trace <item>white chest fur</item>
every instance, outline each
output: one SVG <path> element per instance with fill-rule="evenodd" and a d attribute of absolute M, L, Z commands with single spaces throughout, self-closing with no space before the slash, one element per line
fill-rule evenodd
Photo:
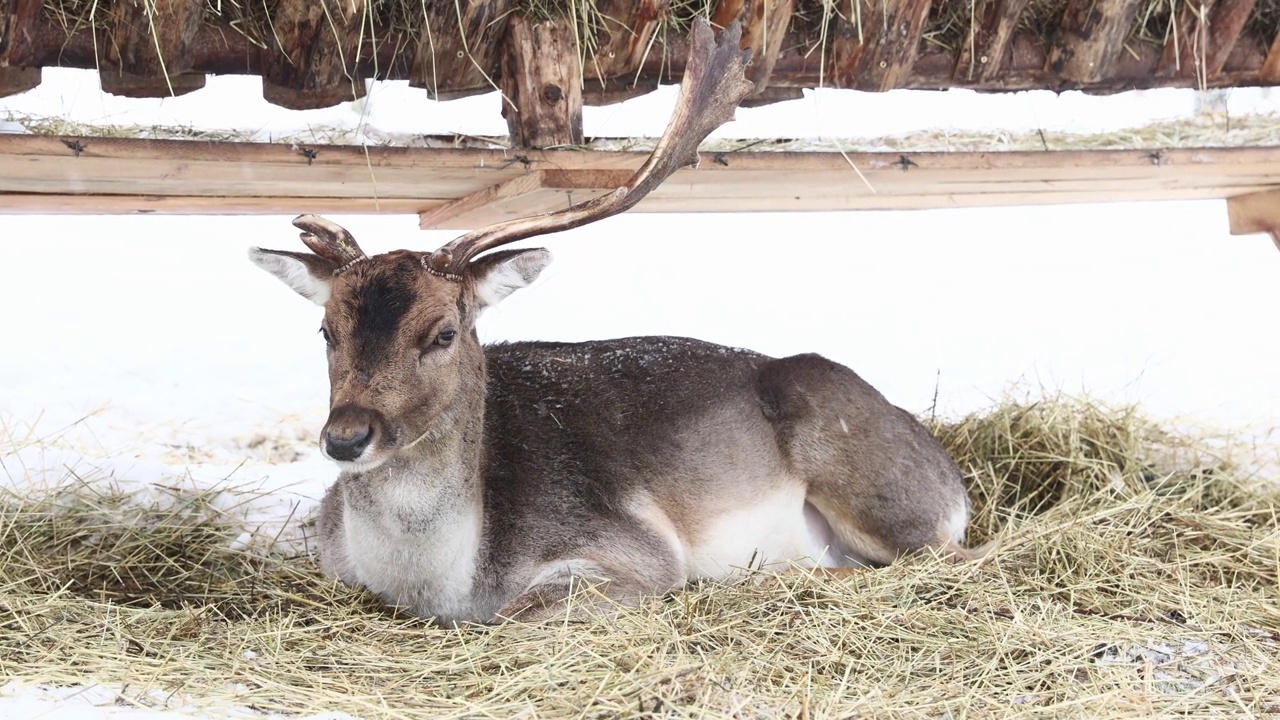
<path fill-rule="evenodd" d="M 482 509 L 479 504 L 466 502 L 460 495 L 447 494 L 418 481 L 390 478 L 380 483 L 376 499 L 345 503 L 344 532 L 350 566 L 358 582 L 379 595 L 390 604 L 411 608 L 415 614 L 436 617 L 443 621 L 472 618 L 478 612 L 473 596 L 482 526 Z"/>

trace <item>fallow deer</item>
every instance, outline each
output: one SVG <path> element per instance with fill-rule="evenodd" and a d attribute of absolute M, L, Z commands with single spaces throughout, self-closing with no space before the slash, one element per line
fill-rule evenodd
<path fill-rule="evenodd" d="M 431 254 L 402 250 L 367 258 L 348 231 L 320 217 L 302 215 L 294 221 L 311 253 L 250 249 L 250 259 L 323 308 L 331 390 L 330 414 L 321 434 L 321 450 L 341 471 L 322 501 L 319 520 L 319 564 L 325 573 L 439 623 L 535 619 L 563 611 L 575 582 L 600 582 L 604 596 L 624 603 L 679 588 L 696 579 L 726 577 L 756 560 L 824 567 L 882 566 L 909 552 L 928 548 L 962 557 L 970 504 L 959 471 L 939 442 L 913 416 L 890 403 L 850 369 L 813 354 L 777 359 L 681 337 L 639 337 L 580 343 L 524 342 L 481 346 L 475 328 L 480 313 L 536 279 L 551 257 L 545 249 L 485 251 L 516 240 L 574 227 L 626 210 L 678 168 L 696 161 L 698 144 L 728 119 L 753 85 L 745 79 L 736 23 L 715 40 L 706 22 L 694 26 L 678 108 L 654 152 L 626 186 L 592 201 L 542 216 L 513 220 L 467 234 Z"/>

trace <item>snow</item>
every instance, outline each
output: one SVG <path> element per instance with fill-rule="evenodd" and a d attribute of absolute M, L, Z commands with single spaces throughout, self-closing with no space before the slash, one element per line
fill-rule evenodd
<path fill-rule="evenodd" d="M 1274 370 L 1280 347 L 1272 316 L 1280 303 L 1280 255 L 1266 236 L 1231 237 L 1221 201 L 904 212 L 664 216 L 631 214 L 530 243 L 550 248 L 556 260 L 534 285 L 510 297 L 481 320 L 481 338 L 580 340 L 647 334 L 685 335 L 778 355 L 815 351 L 853 367 L 892 401 L 913 411 L 953 416 L 987 407 L 1011 388 L 1088 393 L 1104 400 L 1140 403 L 1150 414 L 1189 425 L 1230 428 L 1272 444 L 1280 382 Z M 56 484 L 72 476 L 144 491 L 157 485 L 243 488 L 260 494 L 240 511 L 247 526 L 292 542 L 336 470 L 320 457 L 314 440 L 326 414 L 327 388 L 319 309 L 247 262 L 248 245 L 301 250 L 289 217 L 80 217 L 0 216 L 0 299 L 6 310 L 0 345 L 0 483 L 22 489 Z M 91 72 L 50 69 L 39 89 L 0 101 L 0 118 L 45 114 L 104 124 L 166 124 L 231 130 L 259 140 L 341 127 L 369 141 L 418 133 L 502 134 L 496 95 L 436 104 L 401 83 L 378 83 L 365 101 L 300 114 L 261 102 L 256 78 L 216 77 L 195 94 L 164 100 L 129 100 L 101 95 Z M 1095 98 L 1073 93 L 811 93 L 803 100 L 742 111 L 721 137 L 863 137 L 928 128 L 999 128 L 1103 130 L 1189 115 L 1203 100 L 1192 91 L 1168 90 Z M 152 718 L 185 716 L 179 704 L 166 711 L 120 706 L 107 688 L 51 689 L 11 683 L 0 687 L 0 715 L 11 718 Z M 665 123 L 674 87 L 585 114 L 588 136 L 658 135 Z M 449 233 L 418 231 L 414 217 L 336 216 L 371 253 L 400 247 L 433 248 L 450 239 Z M 1233 114 L 1280 111 L 1280 96 L 1267 90 L 1239 90 L 1211 100 Z"/>

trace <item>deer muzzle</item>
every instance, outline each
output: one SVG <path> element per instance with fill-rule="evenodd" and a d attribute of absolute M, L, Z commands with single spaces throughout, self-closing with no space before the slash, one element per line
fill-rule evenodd
<path fill-rule="evenodd" d="M 322 450 L 326 456 L 335 461 L 358 463 L 365 459 L 380 437 L 385 437 L 385 423 L 378 412 L 353 404 L 347 404 L 333 408 L 322 432 Z"/>

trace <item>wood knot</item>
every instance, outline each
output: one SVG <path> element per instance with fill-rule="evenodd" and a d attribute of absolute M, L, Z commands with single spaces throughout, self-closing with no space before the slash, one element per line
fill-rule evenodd
<path fill-rule="evenodd" d="M 549 104 L 554 104 L 560 102 L 563 98 L 563 91 L 558 85 L 552 84 L 546 84 L 542 91 L 542 96 L 545 102 Z"/>

